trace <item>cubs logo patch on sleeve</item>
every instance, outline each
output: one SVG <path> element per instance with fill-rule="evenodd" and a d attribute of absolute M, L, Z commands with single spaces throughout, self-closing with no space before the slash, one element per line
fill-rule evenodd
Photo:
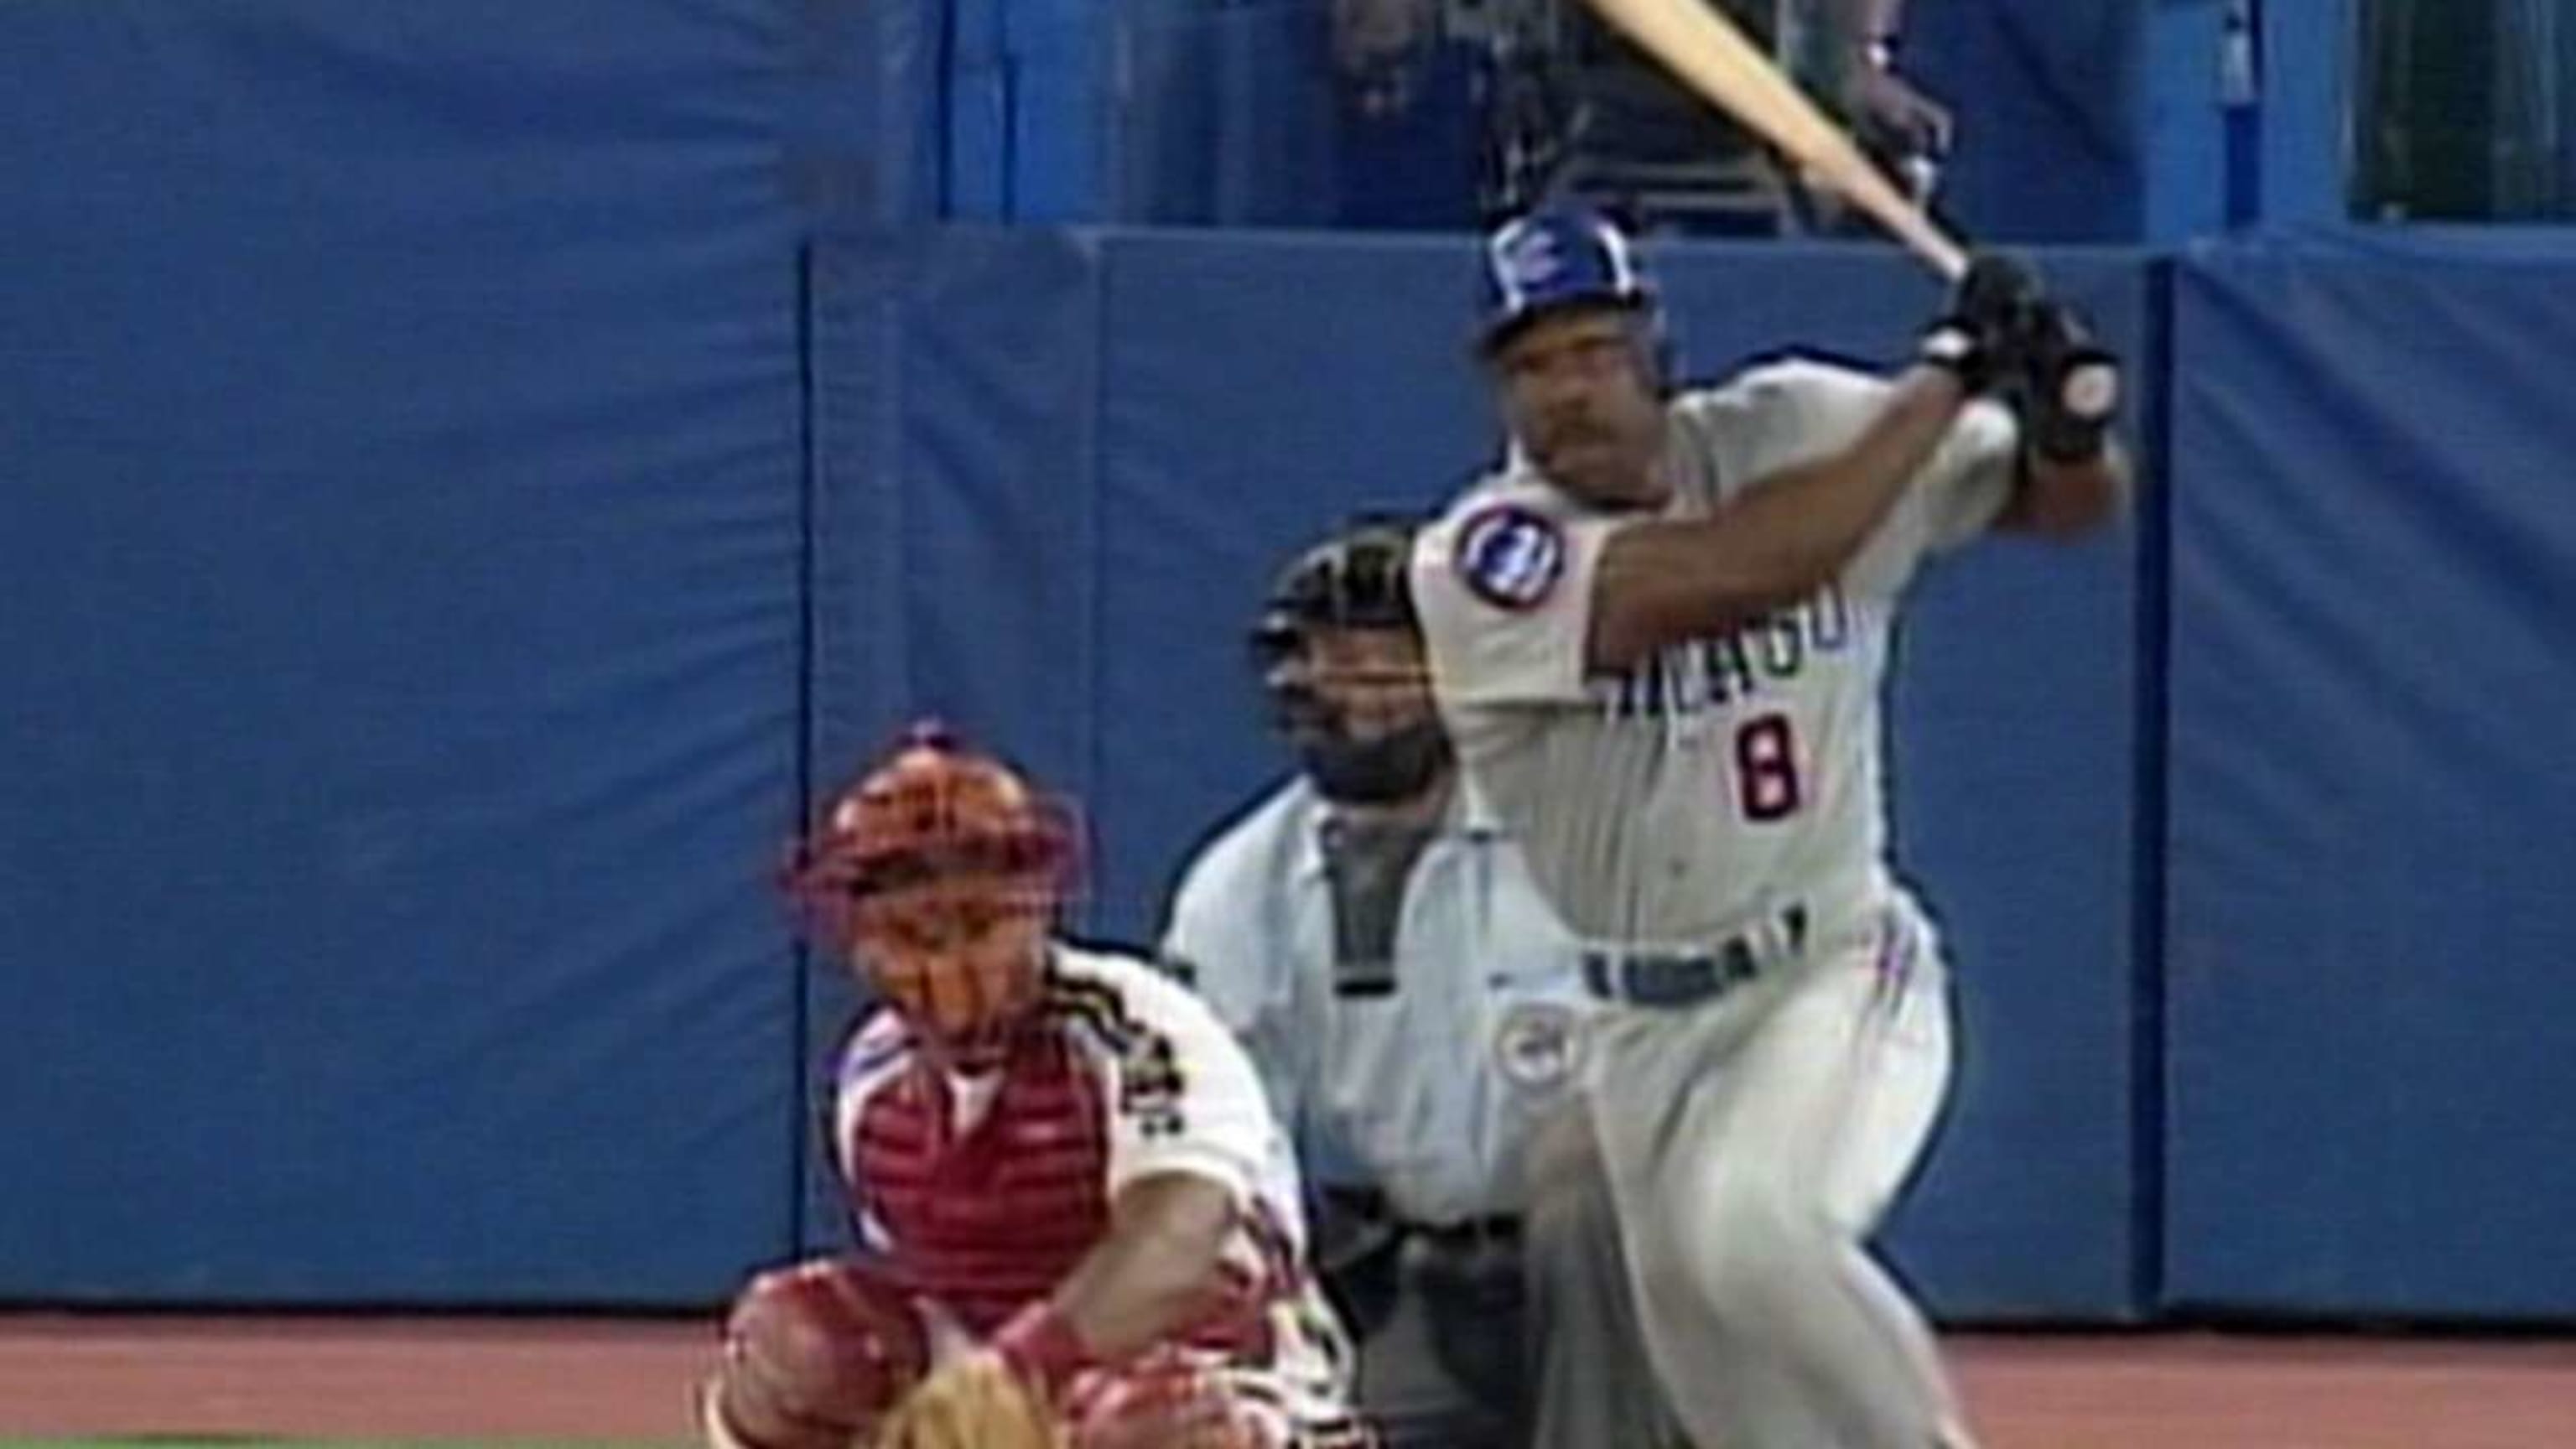
<path fill-rule="evenodd" d="M 1467 519 L 1459 531 L 1452 561 L 1453 569 L 1474 594 L 1497 607 L 1518 611 L 1535 608 L 1549 597 L 1564 572 L 1567 541 L 1555 521 L 1524 507 L 1502 505 L 1481 512 Z"/>

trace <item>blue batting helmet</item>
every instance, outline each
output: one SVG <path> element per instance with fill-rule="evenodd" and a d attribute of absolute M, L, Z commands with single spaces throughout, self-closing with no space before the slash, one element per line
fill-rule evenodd
<path fill-rule="evenodd" d="M 1629 239 L 1606 217 L 1582 208 L 1555 208 L 1534 212 L 1504 224 L 1487 238 L 1482 259 L 1481 348 L 1489 353 L 1538 317 L 1576 306 L 1610 306 L 1637 311 L 1650 333 L 1660 332 L 1660 320 L 1654 288 Z"/>

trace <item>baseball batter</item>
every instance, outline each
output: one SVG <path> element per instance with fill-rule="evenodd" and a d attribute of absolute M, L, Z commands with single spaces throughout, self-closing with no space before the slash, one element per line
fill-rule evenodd
<path fill-rule="evenodd" d="M 934 730 L 918 732 L 842 799 L 802 856 L 796 892 L 882 1001 L 857 1027 L 839 1063 L 835 1138 L 861 1241 L 860 1252 L 761 1275 L 730 1316 L 724 1361 L 703 1400 L 708 1441 L 724 1449 L 1361 1449 L 1371 1438 L 1344 1407 L 1349 1353 L 1305 1266 L 1299 1179 L 1249 1061 L 1197 998 L 1146 964 L 1052 939 L 1072 846 L 1060 817 L 1007 768 Z"/>
<path fill-rule="evenodd" d="M 1470 490 L 1418 544 L 1411 565 L 1438 697 L 1465 767 L 1522 844 L 1539 886 L 1583 941 L 1586 985 L 1604 1001 L 1589 1055 L 1594 1128 L 1617 1197 L 1643 1325 L 1656 1368 L 1694 1441 L 1727 1449 L 1916 1449 L 1969 1443 L 1924 1322 L 1863 1246 L 1917 1160 L 1948 1088 L 1951 1060 L 1947 981 L 1934 929 L 1888 865 L 1879 701 L 1899 599 L 1922 560 L 1996 527 L 2071 536 L 2113 514 L 2125 483 L 2108 431 L 2117 366 L 2023 266 L 1981 257 L 1925 341 L 1922 360 L 1890 380 L 1809 360 L 1760 366 L 1713 390 L 1666 392 L 1659 308 L 1624 236 L 1597 216 L 1552 211 L 1506 225 L 1487 244 L 1485 355 L 1515 447 L 1505 467 Z"/>

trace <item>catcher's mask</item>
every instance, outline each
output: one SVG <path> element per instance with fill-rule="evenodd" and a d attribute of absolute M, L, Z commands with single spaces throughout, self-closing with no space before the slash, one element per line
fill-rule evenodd
<path fill-rule="evenodd" d="M 1251 640 L 1255 667 L 1270 701 L 1274 725 L 1295 750 L 1308 777 L 1328 800 L 1353 804 L 1384 804 L 1415 798 L 1440 781 L 1451 761 L 1450 743 L 1436 712 L 1406 570 L 1415 528 L 1405 519 L 1371 517 L 1299 555 L 1275 581 Z"/>
<path fill-rule="evenodd" d="M 859 974 L 920 1031 L 954 1047 L 973 1047 L 997 1041 L 1037 1001 L 1054 917 L 1072 886 L 1076 855 L 1070 815 L 997 760 L 965 747 L 938 725 L 916 726 L 872 772 L 836 800 L 821 828 L 799 848 L 791 889 L 827 941 L 848 954 Z"/>

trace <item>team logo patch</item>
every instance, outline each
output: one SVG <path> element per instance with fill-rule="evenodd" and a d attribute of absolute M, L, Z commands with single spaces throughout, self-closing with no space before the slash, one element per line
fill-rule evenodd
<path fill-rule="evenodd" d="M 1452 561 L 1454 570 L 1475 595 L 1498 607 L 1519 611 L 1535 608 L 1549 597 L 1562 575 L 1566 560 L 1566 539 L 1555 522 L 1529 509 L 1507 505 L 1484 510 L 1468 519 L 1460 529 Z"/>
<path fill-rule="evenodd" d="M 1492 249 L 1495 273 L 1509 305 L 1517 309 L 1531 295 L 1551 286 L 1565 271 L 1567 264 L 1554 234 L 1544 227 L 1525 223 L 1508 229 L 1495 240 Z"/>
<path fill-rule="evenodd" d="M 1506 1008 L 1495 1031 L 1494 1046 L 1498 1066 L 1508 1083 L 1527 1091 L 1551 1090 L 1571 1080 L 1580 1064 L 1583 1046 L 1583 1024 L 1575 1006 L 1553 1001 L 1523 1001 Z"/>

